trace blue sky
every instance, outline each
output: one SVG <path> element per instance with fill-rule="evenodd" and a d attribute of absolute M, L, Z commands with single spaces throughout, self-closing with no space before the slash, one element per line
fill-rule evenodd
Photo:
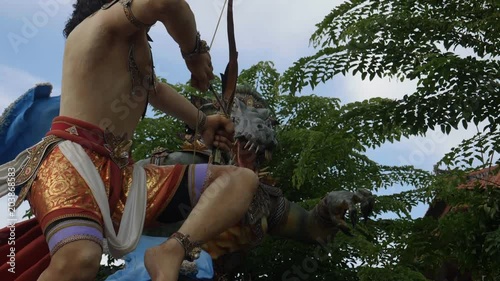
<path fill-rule="evenodd" d="M 0 112 L 19 96 L 39 82 L 51 82 L 54 87 L 53 95 L 60 95 L 62 60 L 64 45 L 62 31 L 65 22 L 71 13 L 73 0 L 0 0 L 1 9 L 0 14 Z M 240 69 L 246 68 L 260 61 L 271 60 L 281 72 L 287 69 L 295 60 L 315 52 L 307 41 L 315 28 L 315 24 L 321 21 L 326 14 L 342 1 L 316 0 L 306 5 L 304 1 L 292 0 L 278 0 L 274 1 L 258 0 L 234 0 L 235 27 Z M 367 152 L 372 158 L 382 164 L 393 165 L 413 165 L 418 168 L 432 170 L 432 166 L 447 152 L 464 138 L 473 134 L 473 130 L 465 131 L 461 130 L 445 136 L 438 132 L 430 132 L 426 138 L 405 139 L 395 144 L 385 144 L 380 148 Z M 378 97 L 399 98 L 414 91 L 416 83 L 391 81 L 387 79 L 376 79 L 370 82 L 361 80 L 359 76 L 340 76 L 314 90 L 314 94 L 341 98 L 343 103 Z M 189 76 L 178 49 L 161 25 L 157 24 L 150 33 L 154 40 L 153 49 L 157 74 L 174 83 L 187 81 Z M 196 17 L 198 26 L 203 38 L 210 42 L 224 0 L 193 1 L 188 1 Z M 228 59 L 226 26 L 224 17 L 211 51 L 215 73 L 223 72 Z M 413 217 L 419 217 L 424 214 L 427 207 L 422 205 L 412 211 Z M 7 214 L 3 207 L 0 211 L 0 227 L 6 225 Z M 380 193 L 384 194 L 399 192 L 395 187 Z M 17 212 L 20 218 L 28 204 L 24 204 L 22 209 Z M 1 198 L 0 206 L 6 206 L 6 198 Z"/>

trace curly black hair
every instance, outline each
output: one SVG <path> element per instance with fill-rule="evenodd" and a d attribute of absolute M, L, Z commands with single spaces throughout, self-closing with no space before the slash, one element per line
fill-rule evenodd
<path fill-rule="evenodd" d="M 64 37 L 67 38 L 74 28 L 84 20 L 91 15 L 97 11 L 105 4 L 109 2 L 109 0 L 78 0 L 73 6 L 74 10 L 71 16 L 67 22 L 63 32 Z"/>

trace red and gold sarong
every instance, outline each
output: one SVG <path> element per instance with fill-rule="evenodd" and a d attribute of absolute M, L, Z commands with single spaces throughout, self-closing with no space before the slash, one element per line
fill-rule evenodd
<path fill-rule="evenodd" d="M 37 176 L 30 188 L 28 199 L 32 208 L 33 213 L 39 222 L 52 254 L 69 242 L 82 239 L 91 240 L 101 244 L 103 237 L 103 219 L 98 206 L 87 184 L 70 162 L 65 157 L 57 146 L 46 157 L 38 169 Z M 116 144 L 106 139 L 104 131 L 93 125 L 65 117 L 56 117 L 53 122 L 51 130 L 47 135 L 54 135 L 81 144 L 92 161 L 103 181 L 109 199 L 113 222 L 118 226 L 122 216 L 132 180 L 133 165 L 129 160 L 124 167 L 119 167 L 110 154 Z M 147 208 L 145 221 L 146 226 L 154 222 L 160 213 L 169 203 L 176 192 L 187 166 L 178 165 L 167 166 L 145 165 L 145 169 L 147 181 Z"/>
<path fill-rule="evenodd" d="M 41 141 L 42 148 L 35 146 L 29 149 L 31 158 L 21 172 L 17 180 L 24 185 L 18 200 L 28 199 L 36 218 L 15 224 L 16 244 L 16 273 L 9 273 L 6 280 L 27 281 L 36 280 L 50 263 L 51 255 L 64 245 L 72 241 L 84 239 L 94 241 L 102 246 L 103 234 L 103 219 L 93 195 L 86 183 L 56 145 L 58 140 L 69 140 L 79 144 L 83 147 L 103 180 L 115 229 L 119 227 L 124 208 L 132 181 L 133 164 L 130 158 L 127 162 L 112 160 L 113 149 L 116 143 L 99 127 L 74 119 L 60 116 L 55 118 L 45 141 Z M 207 184 L 208 164 L 161 166 L 151 164 L 145 166 L 147 191 L 147 207 L 145 221 L 145 226 L 153 226 L 157 219 L 161 221 L 177 220 L 185 204 L 194 206 Z M 13 248 L 8 244 L 11 233 L 11 226 L 0 230 L 0 248 L 1 260 L 0 272 L 10 271 L 9 255 Z M 184 186 L 178 188 L 182 180 Z M 33 171 L 37 171 L 35 177 Z"/>

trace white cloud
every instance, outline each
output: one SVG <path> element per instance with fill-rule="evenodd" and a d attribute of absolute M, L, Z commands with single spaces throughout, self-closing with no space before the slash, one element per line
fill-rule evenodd
<path fill-rule="evenodd" d="M 464 139 L 468 139 L 475 135 L 477 131 L 475 127 L 470 127 L 466 130 L 462 129 L 451 131 L 449 135 L 443 134 L 440 129 L 433 131 L 428 131 L 425 137 L 417 137 L 403 138 L 400 142 L 390 143 L 384 143 L 381 147 L 374 150 L 370 150 L 367 154 L 371 155 L 383 164 L 392 165 L 411 165 L 417 168 L 432 171 L 434 165 L 455 147 L 459 145 Z"/>
<path fill-rule="evenodd" d="M 10 199 L 7 196 L 0 198 L 0 229 L 14 222 L 15 223 L 25 220 L 23 217 L 26 213 L 26 212 L 30 207 L 26 200 L 19 208 L 18 208 L 14 214 L 9 213 L 8 204 L 8 199 Z"/>
<path fill-rule="evenodd" d="M 42 12 L 52 18 L 62 19 L 62 18 L 67 16 L 72 10 L 72 6 L 77 0 L 32 0 L 28 1 L 8 0 L 0 0 L 0 5 L 3 7 L 0 11 L 0 16 L 10 19 L 20 20 L 24 17 L 31 21 L 35 17 L 39 17 Z"/>
<path fill-rule="evenodd" d="M 459 128 L 458 130 L 452 130 L 449 135 L 443 134 L 439 128 L 434 131 L 428 131 L 425 137 L 413 137 L 400 139 L 401 141 L 393 143 L 386 143 L 375 149 L 368 150 L 367 155 L 372 159 L 380 164 L 391 165 L 411 165 L 416 168 L 431 171 L 433 170 L 433 166 L 455 147 L 459 145 L 463 140 L 468 139 L 477 133 L 477 128 L 470 124 L 468 129 Z M 417 81 L 412 81 L 406 80 L 402 82 L 396 79 L 382 78 L 377 77 L 372 80 L 362 80 L 359 74 L 355 76 L 339 76 L 319 88 L 331 94 L 328 96 L 335 96 L 341 98 L 343 103 L 366 100 L 371 98 L 378 97 L 393 99 L 400 99 L 405 95 L 412 95 L 416 90 Z M 427 204 L 420 204 L 412 210 L 412 218 L 423 217 L 427 209 Z M 378 194 L 394 194 L 408 189 L 408 187 L 393 186 L 387 190 L 381 190 Z M 457 54 L 461 56 L 471 55 L 470 51 L 466 50 L 457 50 Z M 479 129 L 484 128 L 484 124 L 480 124 Z M 392 216 L 386 214 L 383 216 Z"/>
<path fill-rule="evenodd" d="M 40 43 L 43 45 L 47 44 L 46 38 L 53 34 L 57 34 L 62 37 L 62 30 L 72 10 L 72 5 L 75 0 L 42 0 L 24 1 L 0 0 L 5 1 L 0 12 L 0 17 L 2 21 L 2 29 L 5 41 L 11 46 L 10 51 L 16 54 L 27 49 L 27 45 L 31 45 L 31 50 L 35 49 L 34 53 L 36 53 Z"/>
<path fill-rule="evenodd" d="M 413 165 L 418 168 L 427 169 L 432 169 L 432 165 L 440 159 L 455 145 L 463 138 L 464 130 L 460 130 L 447 136 L 438 131 L 429 131 L 426 137 L 410 137 L 409 139 L 403 138 L 400 142 L 392 143 L 386 143 L 381 147 L 376 149 L 375 154 L 379 154 L 382 151 L 388 152 L 379 155 L 388 158 L 381 160 L 390 162 L 394 165 Z M 347 76 L 340 80 L 343 102 L 349 102 L 360 101 L 377 97 L 393 99 L 401 99 L 405 95 L 410 95 L 416 91 L 416 81 L 406 81 L 402 82 L 396 79 L 380 78 L 376 77 L 371 81 L 367 79 L 362 80 L 359 74 L 355 76 Z M 462 136 L 461 139 L 456 136 Z"/>
<path fill-rule="evenodd" d="M 0 65 L 0 108 L 2 112 L 4 109 L 16 99 L 23 94 L 37 83 L 43 82 L 43 79 L 35 76 L 25 71 L 17 69 L 4 65 Z"/>
<path fill-rule="evenodd" d="M 273 61 L 279 71 L 285 71 L 295 60 L 313 50 L 309 48 L 308 40 L 314 29 L 314 25 L 324 17 L 325 13 L 335 6 L 335 1 L 320 0 L 314 5 L 305 5 L 298 1 L 268 1 L 258 0 L 252 1 L 234 0 L 234 19 L 236 43 L 239 54 L 239 64 L 240 70 L 248 67 L 260 61 L 267 60 Z M 173 83 L 189 81 L 189 74 L 180 55 L 178 46 L 170 37 L 161 23 L 157 23 L 152 29 L 150 34 L 154 41 L 153 46 L 157 74 Z M 214 33 L 224 0 L 214 0 L 210 1 L 189 1 L 197 22 L 197 27 L 203 38 L 210 44 Z M 227 7 L 222 17 L 221 22 L 212 47 L 211 54 L 216 75 L 223 72 L 228 60 L 228 47 L 226 18 L 227 12 Z"/>
<path fill-rule="evenodd" d="M 44 79 L 36 76 L 28 72 L 5 65 L 0 65 L 0 114 L 8 106 L 20 96 L 28 90 L 33 87 L 38 83 L 43 83 L 48 82 Z M 55 88 L 52 95 L 55 95 L 60 92 L 59 88 Z"/>
<path fill-rule="evenodd" d="M 369 154 L 375 154 L 379 157 L 383 157 L 382 161 L 392 165 L 413 165 L 417 168 L 429 170 L 433 170 L 433 165 L 444 157 L 445 154 L 450 152 L 452 148 L 457 146 L 464 140 L 472 137 L 487 124 L 483 123 L 476 128 L 473 124 L 468 124 L 468 130 L 461 127 L 457 130 L 452 130 L 449 135 L 443 134 L 439 127 L 434 131 L 428 131 L 426 137 L 410 137 L 409 139 L 403 138 L 400 142 L 392 143 L 387 143 Z M 360 101 L 376 97 L 380 97 L 392 99 L 401 99 L 405 95 L 412 95 L 416 90 L 417 81 L 406 81 L 402 82 L 396 79 L 382 78 L 375 77 L 371 82 L 367 79 L 363 81 L 359 75 L 339 78 L 338 79 L 341 90 L 343 102 L 347 102 Z M 465 55 L 466 51 L 459 51 L 458 55 Z"/>
<path fill-rule="evenodd" d="M 410 95 L 415 92 L 417 81 L 406 81 L 402 82 L 396 79 L 380 78 L 376 77 L 371 81 L 367 79 L 361 80 L 361 76 L 357 75 L 355 76 L 348 76 L 341 80 L 342 86 L 342 95 L 344 96 L 345 102 L 359 101 L 376 97 L 381 97 L 393 99 L 399 99 L 406 95 Z"/>
<path fill-rule="evenodd" d="M 309 38 L 315 29 L 315 24 L 321 21 L 328 12 L 342 1 L 316 1 L 310 5 L 304 5 L 304 1 L 290 0 L 269 1 L 261 0 L 254 1 L 236 1 L 240 4 L 234 6 L 234 12 L 235 30 L 239 48 L 243 51 L 251 52 L 257 50 L 266 50 L 274 59 L 275 57 L 293 59 L 301 54 L 309 45 Z M 226 39 L 226 21 L 224 20 L 221 24 L 216 43 L 225 46 Z"/>
<path fill-rule="evenodd" d="M 235 0 L 233 10 L 236 42 L 240 60 L 257 62 L 263 60 L 271 60 L 275 62 L 279 70 L 284 70 L 288 67 L 297 59 L 313 51 L 309 46 L 309 38 L 315 29 L 315 24 L 319 23 L 327 13 L 342 1 L 316 0 L 312 5 L 305 5 L 303 1 L 293 0 L 279 0 L 275 1 L 255 0 L 251 1 Z M 196 17 L 197 27 L 203 38 L 210 44 L 213 36 L 224 0 L 214 0 L 210 1 L 188 1 Z M 155 42 L 153 51 L 157 53 L 160 45 L 164 53 L 159 55 L 162 59 L 160 63 L 164 63 L 164 59 L 180 61 L 177 45 L 170 39 L 160 22 L 152 29 L 151 34 Z M 227 36 L 226 7 L 212 47 L 212 58 L 221 62 L 214 62 L 215 69 L 224 68 L 227 61 L 228 46 Z"/>

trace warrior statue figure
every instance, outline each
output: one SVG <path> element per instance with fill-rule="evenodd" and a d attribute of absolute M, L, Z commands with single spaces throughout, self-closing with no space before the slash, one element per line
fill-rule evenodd
<path fill-rule="evenodd" d="M 309 243 L 316 243 L 320 241 L 328 241 L 340 230 L 351 236 L 350 229 L 344 219 L 347 211 L 355 224 L 357 217 L 357 211 L 356 204 L 360 203 L 362 215 L 366 218 L 371 213 L 374 203 L 374 198 L 369 190 L 361 189 L 355 192 L 341 191 L 334 191 L 327 194 L 312 210 L 308 211 L 284 197 L 281 189 L 277 187 L 275 181 L 267 175 L 267 168 L 263 167 L 271 158 L 274 149 L 277 144 L 275 128 L 277 124 L 271 111 L 260 94 L 250 87 L 241 86 L 237 88 L 230 116 L 234 123 L 235 129 L 234 136 L 235 142 L 231 151 L 222 154 L 222 163 L 252 169 L 260 178 L 260 184 L 244 220 L 201 246 L 209 253 L 215 262 L 217 276 L 215 280 L 226 280 L 226 276 L 231 276 L 232 266 L 236 266 L 234 254 L 244 252 L 258 245 L 266 234 Z M 139 162 L 161 165 L 204 163 L 214 162 L 212 150 L 208 147 L 188 129 L 183 150 L 171 152 L 158 148 L 152 153 L 152 157 Z M 191 101 L 207 114 L 212 114 L 220 111 L 220 105 L 214 101 L 193 97 Z M 153 229 L 146 229 L 145 233 L 154 236 L 169 236 L 174 228 L 167 226 L 157 226 Z M 189 194 L 197 192 L 194 186 L 187 186 Z M 182 209 L 183 205 L 178 205 L 178 209 Z"/>
<path fill-rule="evenodd" d="M 362 212 L 367 216 L 373 205 L 373 197 L 366 189 L 355 192 L 339 191 L 330 193 L 310 212 L 283 197 L 281 190 L 258 176 L 263 162 L 270 158 L 276 139 L 272 114 L 258 94 L 246 88 L 235 92 L 237 63 L 231 59 L 228 68 L 233 75 L 227 76 L 225 88 L 232 95 L 223 106 L 228 116 L 213 113 L 222 109 L 212 102 L 196 107 L 167 84 L 159 82 L 155 75 L 148 31 L 153 24 L 160 22 L 179 45 L 180 52 L 191 74 L 191 84 L 200 91 L 207 91 L 214 76 L 208 46 L 197 31 L 194 16 L 185 0 L 77 0 L 74 11 L 63 32 L 67 38 L 63 62 L 62 91 L 59 111 L 41 141 L 20 153 L 0 168 L 0 197 L 14 192 L 18 197 L 16 207 L 27 199 L 36 218 L 16 225 L 16 274 L 7 275 L 8 280 L 95 280 L 103 252 L 105 238 L 110 253 L 117 259 L 137 249 L 142 234 L 161 229 L 165 225 L 176 224 L 172 231 L 162 234 L 170 239 L 145 251 L 144 264 L 153 281 L 176 281 L 183 262 L 198 260 L 204 249 L 220 266 L 228 255 L 256 246 L 267 234 L 311 242 L 330 236 L 340 230 L 349 231 L 343 217 L 348 210 L 354 214 L 356 204 L 361 203 Z M 133 134 L 148 104 L 185 122 L 192 131 L 191 141 L 184 151 L 172 153 L 157 151 L 147 160 L 135 162 L 130 157 Z M 2 271 L 7 264 L 9 228 L 0 230 Z M 193 153 L 199 157 L 193 162 Z"/>
<path fill-rule="evenodd" d="M 138 244 L 143 228 L 175 220 L 179 211 L 172 207 L 177 202 L 187 202 L 193 209 L 180 227 L 167 241 L 146 251 L 145 264 L 153 281 L 176 281 L 183 260 L 195 260 L 200 254 L 200 245 L 239 222 L 246 212 L 258 187 L 258 177 L 249 169 L 228 165 L 178 165 L 160 166 L 133 162 L 130 156 L 131 138 L 148 104 L 183 121 L 199 134 L 209 147 L 228 150 L 233 141 L 234 126 L 230 120 L 220 115 L 205 115 L 168 85 L 156 80 L 148 33 L 151 26 L 158 22 L 164 25 L 169 35 L 177 42 L 191 76 L 191 84 L 200 91 L 206 91 L 214 75 L 206 41 L 201 40 L 192 11 L 184 0 L 77 0 L 74 11 L 65 28 L 66 42 L 63 63 L 60 111 L 43 139 L 37 144 L 18 155 L 14 160 L 0 167 L 0 197 L 10 192 L 14 172 L 18 205 L 25 199 L 29 201 L 36 223 L 18 225 L 15 235 L 21 235 L 21 227 L 27 225 L 26 235 L 31 230 L 44 235 L 17 241 L 30 241 L 27 246 L 39 245 L 36 259 L 34 256 L 17 256 L 17 264 L 30 268 L 6 276 L 18 280 L 95 280 L 100 264 L 105 237 L 111 254 L 117 259 L 134 250 Z M 195 185 L 196 194 L 188 194 L 181 186 L 191 185 L 191 177 L 196 178 Z"/>

